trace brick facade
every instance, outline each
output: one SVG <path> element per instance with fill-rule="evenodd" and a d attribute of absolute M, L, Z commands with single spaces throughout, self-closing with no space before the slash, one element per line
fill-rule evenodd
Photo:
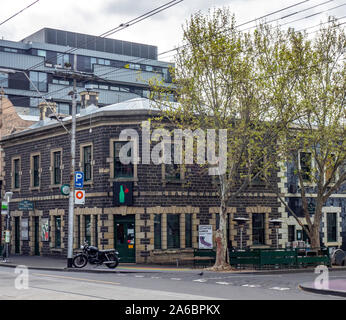
<path fill-rule="evenodd" d="M 164 180 L 161 165 L 152 165 L 138 164 L 133 182 L 133 206 L 113 206 L 113 180 L 112 171 L 113 165 L 112 146 L 110 142 L 119 138 L 121 130 L 129 128 L 135 129 L 139 134 L 139 157 L 142 157 L 141 122 L 147 120 L 149 116 L 148 111 L 140 111 L 124 111 L 100 112 L 79 118 L 77 122 L 76 147 L 76 170 L 82 169 L 81 146 L 91 144 L 93 152 L 92 159 L 92 181 L 85 185 L 86 197 L 85 205 L 75 205 L 74 236 L 74 248 L 78 248 L 83 237 L 85 216 L 90 216 L 91 226 L 91 242 L 103 249 L 115 247 L 114 223 L 118 217 L 134 217 L 135 225 L 135 252 L 136 262 L 165 263 L 174 263 L 179 259 L 192 257 L 194 248 L 198 248 L 198 225 L 203 224 L 212 225 L 214 236 L 218 224 L 217 217 L 219 203 L 215 186 L 211 176 L 201 174 L 201 168 L 197 165 L 187 166 L 184 175 L 184 180 L 173 183 Z M 20 190 L 11 190 L 11 180 L 12 168 L 6 164 L 5 190 L 14 192 L 10 206 L 11 212 L 22 218 L 29 218 L 29 240 L 20 242 L 20 254 L 34 254 L 34 243 L 33 239 L 34 217 L 38 216 L 40 220 L 48 218 L 50 229 L 50 241 L 42 241 L 40 234 L 39 249 L 41 255 L 67 255 L 68 217 L 68 196 L 61 195 L 60 186 L 52 184 L 52 150 L 58 148 L 62 153 L 62 184 L 69 184 L 70 156 L 70 137 L 58 123 L 11 135 L 3 140 L 4 162 L 9 165 L 14 157 L 21 156 Z M 243 247 L 253 247 L 252 230 L 252 213 L 264 214 L 265 228 L 265 247 L 276 247 L 276 229 L 268 220 L 282 218 L 281 206 L 272 187 L 260 183 L 252 185 L 231 204 L 228 209 L 229 244 L 235 247 L 240 247 L 240 236 L 238 227 L 232 219 L 236 216 L 248 218 L 242 235 Z M 179 215 L 179 248 L 167 249 L 167 215 Z M 41 166 L 39 172 L 40 184 L 39 188 L 32 188 L 31 182 L 32 168 L 30 158 L 32 154 L 39 154 Z M 161 249 L 154 249 L 154 215 L 161 215 Z M 185 245 L 185 215 L 192 215 L 192 245 L 189 249 Z M 55 248 L 55 228 L 54 221 L 56 216 L 61 217 L 61 247 Z M 21 200 L 30 200 L 34 202 L 34 211 L 20 211 L 18 205 Z M 275 187 L 280 181 L 279 172 L 273 172 L 270 176 Z M 280 231 L 279 238 L 279 246 L 284 247 L 284 232 Z M 69 121 L 65 124 L 69 129 Z M 12 231 L 14 227 L 12 218 Z M 157 143 L 151 143 L 151 147 Z"/>

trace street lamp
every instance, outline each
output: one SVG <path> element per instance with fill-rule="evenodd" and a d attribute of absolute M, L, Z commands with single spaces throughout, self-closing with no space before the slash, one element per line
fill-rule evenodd
<path fill-rule="evenodd" d="M 273 223 L 276 230 L 276 246 L 278 250 L 279 247 L 279 229 L 282 222 L 282 220 L 278 219 L 272 219 L 268 221 L 272 223 Z"/>
<path fill-rule="evenodd" d="M 8 261 L 9 253 L 10 235 L 10 211 L 9 204 L 12 198 L 13 194 L 13 192 L 6 192 L 4 198 L 7 204 L 6 226 L 5 235 L 5 253 L 4 262 L 6 262 Z"/>
<path fill-rule="evenodd" d="M 237 222 L 238 226 L 240 230 L 240 251 L 242 251 L 242 241 L 243 243 L 242 237 L 243 229 L 246 222 L 250 220 L 250 219 L 242 217 L 236 217 L 232 219 L 234 220 L 233 221 Z"/>

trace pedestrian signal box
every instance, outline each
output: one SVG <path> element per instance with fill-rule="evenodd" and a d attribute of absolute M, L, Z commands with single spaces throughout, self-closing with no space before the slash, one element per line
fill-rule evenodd
<path fill-rule="evenodd" d="M 114 206 L 132 206 L 133 202 L 133 182 L 114 182 L 113 185 L 113 198 Z"/>

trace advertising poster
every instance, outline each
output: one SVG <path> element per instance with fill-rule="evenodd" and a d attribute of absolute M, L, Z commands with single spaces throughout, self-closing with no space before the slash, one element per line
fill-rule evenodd
<path fill-rule="evenodd" d="M 45 218 L 41 220 L 41 240 L 44 241 L 49 241 L 49 219 L 47 218 Z"/>
<path fill-rule="evenodd" d="M 199 241 L 199 249 L 212 249 L 213 247 L 213 236 L 212 225 L 199 225 L 199 233 L 198 237 Z"/>
<path fill-rule="evenodd" d="M 28 239 L 29 241 L 29 234 L 28 230 L 29 226 L 28 222 L 28 218 L 22 218 L 21 221 L 21 240 L 27 241 Z"/>

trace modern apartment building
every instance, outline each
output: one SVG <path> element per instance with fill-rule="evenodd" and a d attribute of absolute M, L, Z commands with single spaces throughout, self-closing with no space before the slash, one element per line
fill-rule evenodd
<path fill-rule="evenodd" d="M 158 60 L 157 46 L 136 43 L 54 29 L 44 28 L 20 41 L 0 40 L 0 69 L 9 69 L 19 71 L 15 73 L 0 73 L 0 84 L 8 98 L 20 113 L 35 116 L 39 114 L 38 105 L 42 100 L 42 96 L 46 99 L 57 103 L 57 112 L 63 114 L 71 114 L 71 97 L 67 94 L 72 91 L 73 79 L 71 70 L 75 69 L 82 74 L 77 80 L 77 92 L 83 91 L 86 85 L 99 92 L 99 99 L 97 105 L 102 106 L 117 103 L 138 97 L 148 97 L 149 93 L 148 81 L 154 77 L 162 81 L 163 85 L 169 85 L 171 81 L 169 73 L 170 64 Z M 23 73 L 24 71 L 31 81 L 29 81 Z M 81 107 L 79 100 L 77 108 Z"/>

